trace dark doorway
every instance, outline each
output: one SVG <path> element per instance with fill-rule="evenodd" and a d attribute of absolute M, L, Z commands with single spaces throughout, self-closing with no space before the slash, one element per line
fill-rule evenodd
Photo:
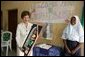
<path fill-rule="evenodd" d="M 3 30 L 3 15 L 1 10 L 1 30 Z"/>
<path fill-rule="evenodd" d="M 16 9 L 11 9 L 13 10 L 8 10 L 8 30 L 12 32 L 12 49 L 16 49 L 16 38 L 15 40 L 16 34 L 17 22 L 17 15 L 18 17 L 17 13 L 18 15 L 18 10 Z"/>

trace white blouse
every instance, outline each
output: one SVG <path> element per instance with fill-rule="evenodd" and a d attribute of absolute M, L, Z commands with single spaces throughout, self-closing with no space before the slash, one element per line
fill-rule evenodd
<path fill-rule="evenodd" d="M 76 41 L 82 43 L 84 43 L 84 31 L 82 29 L 81 32 L 78 32 L 79 29 L 72 27 L 71 26 L 69 30 L 69 28 L 65 28 L 65 30 L 63 32 L 62 39 L 67 39 L 72 41 Z M 68 31 L 68 32 L 67 33 L 67 31 Z M 71 31 L 71 32 L 70 33 L 70 31 Z"/>
<path fill-rule="evenodd" d="M 31 28 L 31 26 L 34 24 L 28 23 L 28 24 L 27 28 L 24 23 L 20 23 L 19 25 L 18 23 L 16 34 L 16 41 L 18 46 L 21 47 L 22 47 L 23 44 Z"/>

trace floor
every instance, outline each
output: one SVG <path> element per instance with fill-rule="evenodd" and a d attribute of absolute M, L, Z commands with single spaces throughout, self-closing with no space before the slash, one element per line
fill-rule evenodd
<path fill-rule="evenodd" d="M 15 49 L 11 50 L 13 51 L 9 50 L 8 55 L 9 56 L 16 56 L 16 52 L 17 53 Z M 3 51 L 1 49 L 1 56 L 6 56 L 6 48 L 4 46 Z"/>

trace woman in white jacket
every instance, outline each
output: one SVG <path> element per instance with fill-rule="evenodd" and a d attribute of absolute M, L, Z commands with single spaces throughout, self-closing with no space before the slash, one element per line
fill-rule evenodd
<path fill-rule="evenodd" d="M 24 52 L 22 52 L 21 48 L 30 30 L 32 25 L 33 25 L 33 24 L 29 22 L 31 14 L 30 16 L 30 13 L 27 11 L 23 11 L 21 14 L 22 22 L 18 24 L 16 33 L 16 37 L 17 47 L 17 55 L 20 56 L 24 56 Z M 32 50 L 28 55 L 28 56 L 32 56 Z"/>

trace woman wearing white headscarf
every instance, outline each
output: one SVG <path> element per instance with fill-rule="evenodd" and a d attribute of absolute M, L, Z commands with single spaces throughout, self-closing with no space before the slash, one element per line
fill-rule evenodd
<path fill-rule="evenodd" d="M 81 43 L 84 43 L 84 32 L 83 28 L 81 24 L 78 16 L 72 16 L 70 21 L 67 26 L 63 32 L 62 39 L 64 40 L 65 54 L 66 55 L 80 56 L 80 47 Z"/>

